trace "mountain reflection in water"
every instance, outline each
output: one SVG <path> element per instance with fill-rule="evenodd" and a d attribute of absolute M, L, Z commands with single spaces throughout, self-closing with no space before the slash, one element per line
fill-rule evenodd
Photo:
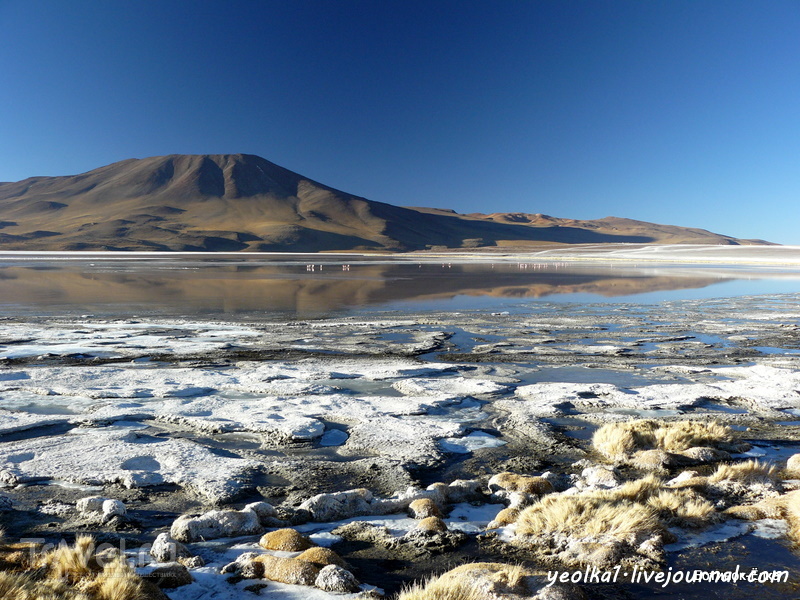
<path fill-rule="evenodd" d="M 176 259 L 168 260 L 45 260 L 0 262 L 0 303 L 5 313 L 26 312 L 96 311 L 100 313 L 127 314 L 134 311 L 174 314 L 279 312 L 309 316 L 404 301 L 443 301 L 463 296 L 515 299 L 538 299 L 563 294 L 591 294 L 601 299 L 672 290 L 696 289 L 739 278 L 735 270 L 679 267 L 640 268 L 576 263 L 457 262 L 449 263 L 416 262 L 385 259 L 304 256 L 271 260 L 239 258 L 227 260 Z"/>

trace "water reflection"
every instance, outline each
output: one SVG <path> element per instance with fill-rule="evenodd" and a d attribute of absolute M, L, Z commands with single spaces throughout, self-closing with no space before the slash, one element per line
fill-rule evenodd
<path fill-rule="evenodd" d="M 381 259 L 337 259 L 314 257 L 267 259 L 196 260 L 18 261 L 0 262 L 0 303 L 5 313 L 24 312 L 54 313 L 71 310 L 123 314 L 142 311 L 169 314 L 282 312 L 305 316 L 401 301 L 441 301 L 464 296 L 515 299 L 537 299 L 562 294 L 589 294 L 602 298 L 629 296 L 659 291 L 696 289 L 743 277 L 740 273 L 725 269 L 669 268 L 624 268 L 609 265 L 572 263 L 429 263 Z"/>

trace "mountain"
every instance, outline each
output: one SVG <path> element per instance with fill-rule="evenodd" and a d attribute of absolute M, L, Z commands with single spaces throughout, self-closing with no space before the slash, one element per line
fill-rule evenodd
<path fill-rule="evenodd" d="M 12 183 L 0 183 L 0 250 L 302 251 L 359 250 L 404 251 L 429 249 L 494 247 L 523 248 L 533 245 L 618 242 L 644 243 L 766 244 L 761 240 L 741 240 L 702 230 L 660 225 L 610 217 L 592 221 L 561 219 L 538 214 L 506 213 L 460 215 L 451 210 L 399 207 L 343 193 L 253 155 L 174 155 L 121 161 L 75 176 L 35 177 Z"/>

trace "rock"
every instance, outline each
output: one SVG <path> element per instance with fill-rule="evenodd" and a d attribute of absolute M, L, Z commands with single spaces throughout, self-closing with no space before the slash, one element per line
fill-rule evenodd
<path fill-rule="evenodd" d="M 92 496 L 79 499 L 76 504 L 77 511 L 83 514 L 102 513 L 104 502 L 108 499 L 98 496 Z"/>
<path fill-rule="evenodd" d="M 170 531 L 171 538 L 183 542 L 192 542 L 227 537 L 232 537 L 261 534 L 265 528 L 261 525 L 255 510 L 244 509 L 240 511 L 230 510 L 213 510 L 198 516 L 182 515 L 172 525 Z"/>
<path fill-rule="evenodd" d="M 274 506 L 266 502 L 262 501 L 248 504 L 244 508 L 244 510 L 251 510 L 255 512 L 261 524 L 265 526 L 272 522 L 271 520 L 277 518 L 277 512 Z"/>
<path fill-rule="evenodd" d="M 581 476 L 587 485 L 592 487 L 607 488 L 612 488 L 620 485 L 620 479 L 615 469 L 603 466 L 594 466 L 583 469 Z"/>
<path fill-rule="evenodd" d="M 268 550 L 295 552 L 303 551 L 315 545 L 308 539 L 295 530 L 290 528 L 284 528 L 264 534 L 259 541 L 259 545 Z"/>
<path fill-rule="evenodd" d="M 447 500 L 452 503 L 468 502 L 483 499 L 480 482 L 477 480 L 456 480 L 448 485 L 446 491 Z"/>
<path fill-rule="evenodd" d="M 154 582 L 159 588 L 166 589 L 174 589 L 192 583 L 194 579 L 185 566 L 176 562 L 158 567 L 142 578 Z"/>
<path fill-rule="evenodd" d="M 682 472 L 677 476 L 669 481 L 664 485 L 669 486 L 674 486 L 682 484 L 686 482 L 694 479 L 701 476 L 698 471 L 691 470 L 687 470 Z"/>
<path fill-rule="evenodd" d="M 161 533 L 156 538 L 153 543 L 149 553 L 157 562 L 173 562 L 191 557 L 189 550 L 181 543 L 171 538 L 168 533 Z"/>
<path fill-rule="evenodd" d="M 0 512 L 8 511 L 12 510 L 13 503 L 11 498 L 0 494 Z"/>
<path fill-rule="evenodd" d="M 697 463 L 705 463 L 722 461 L 731 459 L 731 456 L 728 452 L 710 447 L 693 447 L 679 453 L 681 455 Z"/>
<path fill-rule="evenodd" d="M 188 569 L 194 569 L 199 568 L 205 566 L 205 561 L 202 557 L 198 556 L 191 556 L 184 558 L 179 558 L 178 562 L 183 565 Z"/>
<path fill-rule="evenodd" d="M 300 505 L 299 509 L 308 511 L 314 521 L 325 522 L 342 520 L 354 516 L 374 514 L 374 510 L 370 503 L 373 499 L 372 493 L 368 490 L 360 488 L 341 492 L 322 494 L 317 495 L 305 501 Z"/>
<path fill-rule="evenodd" d="M 424 519 L 430 517 L 441 517 L 442 514 L 437 505 L 430 498 L 420 498 L 422 499 L 415 500 L 409 504 L 409 512 L 412 517 L 416 519 Z"/>
<path fill-rule="evenodd" d="M 427 497 L 434 501 L 437 505 L 442 506 L 448 502 L 448 485 L 438 482 L 428 486 L 425 491 L 427 493 L 422 497 Z"/>
<path fill-rule="evenodd" d="M 792 477 L 800 478 L 800 453 L 792 455 L 787 461 L 786 468 L 787 474 Z"/>
<path fill-rule="evenodd" d="M 101 511 L 105 519 L 109 519 L 115 516 L 123 517 L 127 515 L 127 509 L 122 501 L 114 499 L 105 499 L 101 506 Z"/>
<path fill-rule="evenodd" d="M 320 570 L 315 581 L 315 585 L 320 589 L 327 592 L 352 593 L 360 591 L 359 583 L 351 572 L 339 566 L 333 564 L 324 567 Z"/>

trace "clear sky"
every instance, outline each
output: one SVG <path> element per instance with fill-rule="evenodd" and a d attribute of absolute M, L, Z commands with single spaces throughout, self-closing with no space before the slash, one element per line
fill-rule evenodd
<path fill-rule="evenodd" d="M 75 174 L 126 158 L 181 153 L 253 153 L 343 191 L 394 204 L 452 208 L 460 212 L 531 212 L 586 220 L 611 215 L 701 228 L 741 237 L 800 245 L 800 1 L 677 0 L 485 0 L 325 0 L 155 0 L 0 0 L 0 182 L 38 175 Z"/>

